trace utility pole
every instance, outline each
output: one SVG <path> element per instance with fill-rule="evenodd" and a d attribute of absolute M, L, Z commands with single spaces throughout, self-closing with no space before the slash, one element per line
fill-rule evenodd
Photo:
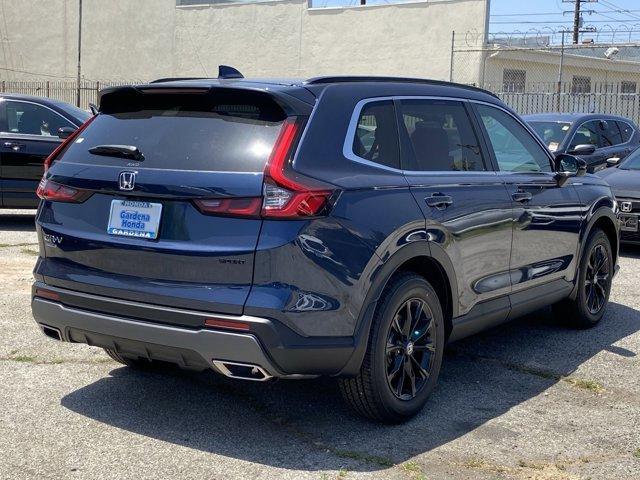
<path fill-rule="evenodd" d="M 573 43 L 578 45 L 579 40 L 580 20 L 580 12 L 582 0 L 575 0 L 574 16 L 573 29 Z"/>
<path fill-rule="evenodd" d="M 76 102 L 76 106 L 80 107 L 81 85 L 81 59 L 82 37 L 82 6 L 83 0 L 79 0 L 78 23 L 78 46 L 77 69 L 77 83 Z"/>

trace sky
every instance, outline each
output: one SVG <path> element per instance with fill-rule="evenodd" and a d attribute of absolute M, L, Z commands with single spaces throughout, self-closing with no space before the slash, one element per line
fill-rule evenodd
<path fill-rule="evenodd" d="M 573 13 L 574 3 L 560 0 L 491 0 L 490 32 L 503 32 L 524 31 L 549 27 L 560 30 L 564 27 L 571 28 L 573 21 Z M 596 2 L 582 2 L 584 26 L 592 25 L 600 29 L 627 29 L 632 28 L 640 31 L 640 0 L 600 0 Z M 563 15 L 563 11 L 571 12 Z"/>

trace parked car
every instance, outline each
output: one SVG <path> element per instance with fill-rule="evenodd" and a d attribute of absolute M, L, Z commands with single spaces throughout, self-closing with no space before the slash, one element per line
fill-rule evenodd
<path fill-rule="evenodd" d="M 620 212 L 619 216 L 621 224 L 621 242 L 628 243 L 640 243 L 640 234 L 638 222 L 640 215 L 640 148 L 629 154 L 625 160 L 611 168 L 598 172 L 598 176 L 604 179 L 611 187 L 616 198 Z"/>
<path fill-rule="evenodd" d="M 623 159 L 632 151 L 640 145 L 640 133 L 634 122 L 625 118 L 611 115 L 550 113 L 544 114 L 527 115 L 523 117 L 540 137 L 553 154 L 568 153 L 587 161 L 588 172 L 593 172 L 606 168 L 616 161 L 608 162 L 609 159 Z"/>
<path fill-rule="evenodd" d="M 35 195 L 38 183 L 42 176 L 44 160 L 51 154 L 56 147 L 91 116 L 88 112 L 61 101 L 26 95 L 0 94 L 0 207 L 9 208 L 36 208 L 40 199 Z"/>
<path fill-rule="evenodd" d="M 34 272 L 32 311 L 43 332 L 54 339 L 103 347 L 114 360 L 136 368 L 166 360 L 191 369 L 211 369 L 230 377 L 258 381 L 326 375 L 338 377 L 345 400 L 359 413 L 377 421 L 398 422 L 417 414 L 436 385 L 445 344 L 553 303 L 562 320 L 580 328 L 594 326 L 603 316 L 617 262 L 619 235 L 612 191 L 604 181 L 586 173 L 584 162 L 569 155 L 552 156 L 530 128 L 495 96 L 475 88 L 427 80 L 367 77 L 321 77 L 303 81 L 252 81 L 239 78 L 177 80 L 108 89 L 101 94 L 99 115 L 65 144 L 42 179 L 37 219 L 40 253 Z"/>

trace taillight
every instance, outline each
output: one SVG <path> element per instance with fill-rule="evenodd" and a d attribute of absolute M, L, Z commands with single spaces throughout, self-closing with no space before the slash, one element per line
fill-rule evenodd
<path fill-rule="evenodd" d="M 63 202 L 80 202 L 86 199 L 90 193 L 86 191 L 77 189 L 60 184 L 49 179 L 43 178 L 39 184 L 36 193 L 38 197 L 44 200 Z"/>
<path fill-rule="evenodd" d="M 197 207 L 202 213 L 206 214 L 226 216 L 233 216 L 252 217 L 259 218 L 262 205 L 262 197 L 250 197 L 248 198 L 234 198 L 212 199 L 198 199 L 194 201 Z"/>
<path fill-rule="evenodd" d="M 45 159 L 44 164 L 44 172 L 46 173 L 52 163 L 57 157 L 71 142 L 75 140 L 80 133 L 96 118 L 96 116 L 92 116 L 68 137 Z"/>
<path fill-rule="evenodd" d="M 318 215 L 325 209 L 330 198 L 334 192 L 326 186 L 308 179 L 303 179 L 299 176 L 295 176 L 287 169 L 299 132 L 300 124 L 293 118 L 288 118 L 285 122 L 280 133 L 264 173 L 262 216 L 268 218 L 289 218 L 293 219 Z"/>
<path fill-rule="evenodd" d="M 325 213 L 331 198 L 335 192 L 330 186 L 316 180 L 310 179 L 294 172 L 289 166 L 293 151 L 300 132 L 300 123 L 294 118 L 288 118 L 283 125 L 264 171 L 263 190 L 261 197 L 226 198 L 212 199 L 198 199 L 193 202 L 201 213 L 213 215 L 258 218 L 297 219 L 316 216 Z"/>

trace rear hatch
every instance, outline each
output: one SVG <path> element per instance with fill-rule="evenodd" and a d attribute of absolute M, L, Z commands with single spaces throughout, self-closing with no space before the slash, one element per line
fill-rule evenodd
<path fill-rule="evenodd" d="M 263 171 L 284 128 L 290 121 L 291 109 L 267 92 L 226 88 L 162 88 L 155 86 L 147 89 L 127 87 L 103 95 L 99 115 L 60 152 L 41 183 L 41 204 L 37 219 L 44 254 L 36 268 L 36 276 L 51 285 L 94 294 L 148 303 L 240 315 L 251 286 L 254 255 L 262 223 Z"/>

